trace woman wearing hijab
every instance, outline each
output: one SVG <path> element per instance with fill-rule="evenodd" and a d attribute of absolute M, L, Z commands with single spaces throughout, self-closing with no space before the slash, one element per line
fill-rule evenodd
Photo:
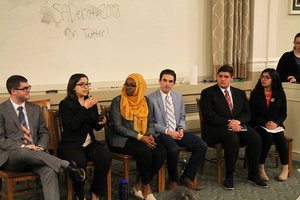
<path fill-rule="evenodd" d="M 152 200 L 156 199 L 152 193 L 150 187 L 150 183 L 161 167 L 165 160 L 167 153 L 163 144 L 153 136 L 154 134 L 153 118 L 151 112 L 149 112 L 150 108 L 150 103 L 148 98 L 143 95 L 147 86 L 143 78 L 140 74 L 134 73 L 128 76 L 122 89 L 121 94 L 113 99 L 110 110 L 111 125 L 107 134 L 106 135 L 106 140 L 111 151 L 117 153 L 124 154 L 128 154 L 137 159 L 137 165 L 140 177 L 140 181 L 132 188 L 132 193 L 140 199 Z"/>

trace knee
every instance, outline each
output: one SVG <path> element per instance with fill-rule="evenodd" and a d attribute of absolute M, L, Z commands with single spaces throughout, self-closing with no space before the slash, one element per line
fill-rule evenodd
<path fill-rule="evenodd" d="M 196 148 L 202 151 L 206 151 L 208 147 L 207 143 L 203 140 L 200 138 L 198 138 L 194 143 L 196 144 Z"/>
<path fill-rule="evenodd" d="M 206 142 L 202 141 L 204 142 L 200 143 L 199 147 L 200 151 L 205 152 L 206 152 L 208 147 Z"/>
<path fill-rule="evenodd" d="M 228 139 L 228 143 L 233 146 L 239 146 L 240 141 L 239 138 L 236 133 L 233 133 Z"/>
<path fill-rule="evenodd" d="M 140 149 L 135 150 L 139 152 L 139 154 L 138 155 L 145 158 L 150 159 L 152 159 L 152 153 L 151 149 L 146 146 Z"/>
<path fill-rule="evenodd" d="M 97 163 L 103 163 L 109 166 L 111 165 L 112 159 L 108 151 L 104 152 L 98 155 L 97 158 L 95 158 L 94 162 Z"/>
<path fill-rule="evenodd" d="M 167 152 L 168 156 L 179 156 L 180 151 L 180 147 L 178 145 L 174 145 L 173 147 L 167 150 Z"/>
<path fill-rule="evenodd" d="M 77 166 L 83 169 L 86 169 L 87 163 L 88 162 L 86 158 L 77 157 L 77 158 L 72 160 L 74 163 L 75 161 L 76 166 Z"/>

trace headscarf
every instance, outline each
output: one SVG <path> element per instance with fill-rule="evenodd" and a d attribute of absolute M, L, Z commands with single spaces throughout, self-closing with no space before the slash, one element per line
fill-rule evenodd
<path fill-rule="evenodd" d="M 140 74 L 134 73 L 128 76 L 126 80 L 130 78 L 134 79 L 136 84 L 135 93 L 131 96 L 127 96 L 126 92 L 125 91 L 125 86 L 123 86 L 121 93 L 121 99 L 120 106 L 121 114 L 126 120 L 133 121 L 134 117 L 134 115 L 137 119 L 137 125 L 138 129 L 142 132 L 143 136 L 146 133 L 147 129 L 147 118 L 149 110 L 148 109 L 147 102 L 144 96 L 147 87 L 146 83 L 144 79 Z"/>

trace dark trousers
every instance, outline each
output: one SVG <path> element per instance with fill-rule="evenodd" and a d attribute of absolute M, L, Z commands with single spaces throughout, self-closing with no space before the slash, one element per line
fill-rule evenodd
<path fill-rule="evenodd" d="M 169 135 L 163 134 L 159 134 L 158 139 L 163 143 L 167 150 L 167 165 L 168 169 L 169 177 L 172 181 L 178 181 L 178 174 L 177 167 L 179 158 L 180 148 L 181 147 L 186 147 L 187 149 L 192 151 L 192 154 L 190 158 L 186 168 L 182 176 L 189 178 L 190 180 L 194 180 L 201 162 L 205 155 L 207 150 L 207 144 L 200 138 L 192 133 L 188 132 L 184 132 L 184 137 L 180 140 L 175 140 L 171 137 Z"/>
<path fill-rule="evenodd" d="M 261 138 L 262 146 L 261 156 L 260 159 L 259 164 L 264 164 L 267 156 L 272 144 L 273 140 L 274 140 L 278 151 L 282 166 L 288 164 L 288 156 L 287 143 L 283 132 L 275 133 L 269 133 L 264 129 L 262 127 L 258 127 L 254 130 L 258 132 Z"/>
<path fill-rule="evenodd" d="M 92 160 L 95 164 L 94 174 L 93 181 L 91 185 L 90 191 L 99 196 L 104 197 L 106 192 L 107 175 L 109 171 L 111 164 L 111 157 L 109 153 L 103 145 L 98 142 L 94 141 L 85 148 L 71 149 L 64 149 L 59 151 L 59 157 L 70 161 L 74 161 L 78 167 L 83 168 L 86 172 L 87 162 Z M 84 198 L 84 188 L 85 182 L 78 181 L 73 178 L 73 189 L 76 195 L 80 200 Z"/>
<path fill-rule="evenodd" d="M 210 143 L 210 141 L 215 141 L 224 145 L 224 152 L 226 171 L 229 172 L 235 172 L 235 166 L 239 152 L 239 148 L 240 144 L 247 146 L 247 151 L 249 167 L 249 172 L 252 176 L 258 174 L 258 166 L 259 160 L 261 153 L 261 140 L 259 134 L 255 131 L 249 126 L 247 124 L 247 131 L 237 132 L 230 131 L 224 128 L 213 128 L 209 134 L 205 136 L 205 140 L 209 145 L 213 145 L 216 143 Z"/>
<path fill-rule="evenodd" d="M 118 147 L 109 146 L 110 150 L 113 152 L 123 154 L 127 154 L 133 156 L 137 161 L 137 165 L 140 177 L 141 177 L 142 184 L 146 185 L 150 183 L 154 177 L 158 172 L 165 160 L 167 154 L 166 150 L 164 146 L 159 140 L 155 138 L 155 143 L 156 141 L 157 145 L 153 150 L 149 148 L 146 144 L 141 141 L 137 140 L 138 139 L 129 138 L 126 142 L 124 148 Z"/>

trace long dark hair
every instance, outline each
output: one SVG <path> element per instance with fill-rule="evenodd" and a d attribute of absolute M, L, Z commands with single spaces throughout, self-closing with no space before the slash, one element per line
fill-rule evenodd
<path fill-rule="evenodd" d="M 88 79 L 88 78 L 85 74 L 77 73 L 79 74 L 74 74 L 70 77 L 67 88 L 67 96 L 66 98 L 74 100 L 78 99 L 78 97 L 74 90 L 74 89 L 76 86 L 76 85 L 80 79 L 84 77 Z"/>
<path fill-rule="evenodd" d="M 282 90 L 282 85 L 279 74 L 275 69 L 271 68 L 268 68 L 264 70 L 261 73 L 262 76 L 264 74 L 262 73 L 268 72 L 272 80 L 271 86 L 272 90 L 272 91 L 281 90 Z M 255 89 L 260 90 L 264 90 L 264 89 L 261 83 L 261 79 L 259 78 L 255 87 Z"/>

